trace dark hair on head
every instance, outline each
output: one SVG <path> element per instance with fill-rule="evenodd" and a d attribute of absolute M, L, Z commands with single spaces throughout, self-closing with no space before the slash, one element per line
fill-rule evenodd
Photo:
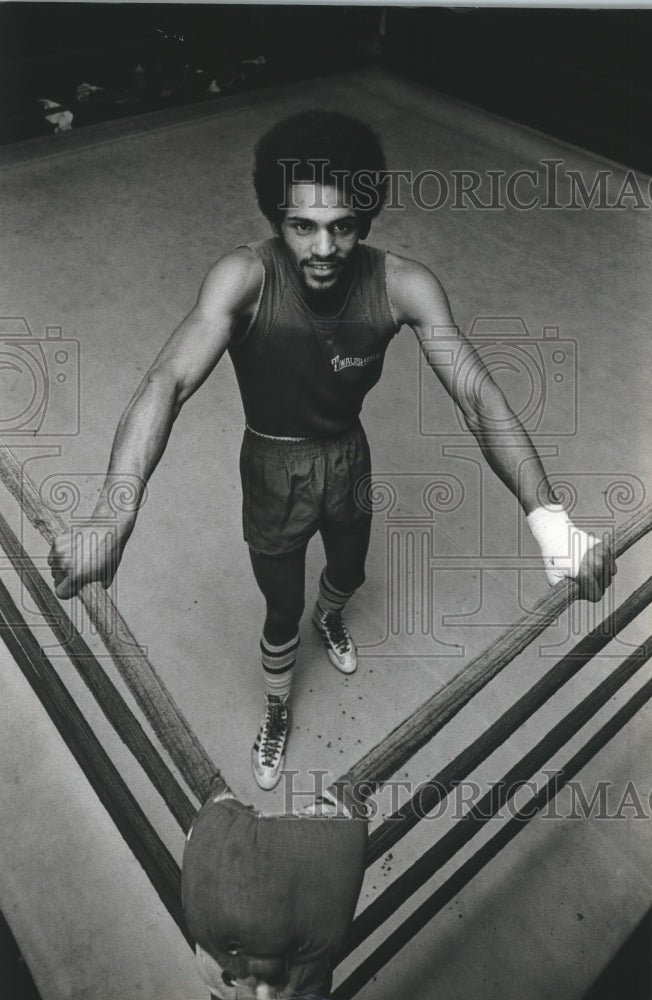
<path fill-rule="evenodd" d="M 363 236 L 367 235 L 372 219 L 378 215 L 386 198 L 386 162 L 380 139 L 372 128 L 355 118 L 335 112 L 317 110 L 298 113 L 282 120 L 272 127 L 256 144 L 253 180 L 259 206 L 269 221 L 275 225 L 280 222 L 287 207 L 287 186 L 302 181 L 339 186 L 363 223 Z"/>

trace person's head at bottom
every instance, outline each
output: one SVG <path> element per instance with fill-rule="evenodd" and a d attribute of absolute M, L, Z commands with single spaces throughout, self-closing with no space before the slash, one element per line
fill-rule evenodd
<path fill-rule="evenodd" d="M 217 795 L 209 799 L 195 819 L 186 844 L 182 867 L 182 901 L 188 930 L 195 942 L 199 971 L 213 995 L 221 1000 L 289 1000 L 296 997 L 321 999 L 330 996 L 332 969 L 351 925 L 364 874 L 367 843 L 367 820 L 324 815 L 263 816 L 235 799 Z"/>
<path fill-rule="evenodd" d="M 200 971 L 213 996 L 221 1000 L 280 1000 L 284 997 L 292 997 L 297 994 L 292 986 L 288 994 L 289 980 L 289 970 L 284 959 L 259 957 L 228 953 L 219 955 L 220 962 L 197 945 L 196 954 Z M 313 993 L 316 1000 L 318 995 Z"/>

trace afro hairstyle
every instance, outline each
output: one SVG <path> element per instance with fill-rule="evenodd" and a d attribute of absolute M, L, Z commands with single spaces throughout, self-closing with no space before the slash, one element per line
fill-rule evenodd
<path fill-rule="evenodd" d="M 382 209 L 387 193 L 386 161 L 380 139 L 372 128 L 354 117 L 331 111 L 314 110 L 297 113 L 276 123 L 256 144 L 253 180 L 260 209 L 273 226 L 278 227 L 287 206 L 287 190 L 291 183 L 304 182 L 334 185 L 339 188 L 362 222 L 363 239 L 367 235 L 371 222 Z"/>

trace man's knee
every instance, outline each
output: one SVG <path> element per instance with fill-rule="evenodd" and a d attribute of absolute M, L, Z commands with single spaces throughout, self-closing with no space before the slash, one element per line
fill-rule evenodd
<path fill-rule="evenodd" d="M 321 531 L 327 560 L 326 576 L 331 586 L 343 593 L 351 593 L 359 588 L 365 581 L 365 568 L 370 536 L 370 523 L 366 522 L 358 526 L 344 530 L 329 526 Z"/>
<path fill-rule="evenodd" d="M 267 602 L 267 612 L 264 631 L 267 639 L 275 644 L 286 641 L 294 636 L 298 630 L 299 624 L 304 608 L 305 601 L 301 598 L 293 603 L 280 606 Z"/>

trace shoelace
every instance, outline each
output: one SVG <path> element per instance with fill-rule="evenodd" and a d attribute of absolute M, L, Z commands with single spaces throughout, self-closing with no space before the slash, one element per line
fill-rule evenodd
<path fill-rule="evenodd" d="M 324 623 L 330 639 L 333 644 L 342 655 L 350 649 L 350 641 L 341 614 L 337 612 L 332 612 L 325 615 Z"/>
<path fill-rule="evenodd" d="M 283 742 L 286 734 L 287 714 L 286 708 L 283 703 L 269 701 L 267 709 L 267 717 L 262 739 L 261 754 L 263 762 L 266 766 L 271 766 L 282 748 Z"/>

